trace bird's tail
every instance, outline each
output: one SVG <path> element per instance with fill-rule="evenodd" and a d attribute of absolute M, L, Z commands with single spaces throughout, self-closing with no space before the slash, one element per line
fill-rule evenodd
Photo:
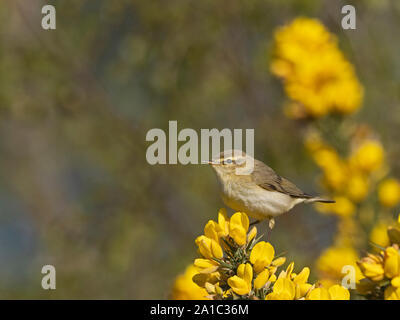
<path fill-rule="evenodd" d="M 307 199 L 306 198 L 305 203 L 312 203 L 316 202 L 327 203 L 334 203 L 337 201 L 322 198 L 318 197 L 314 197 L 312 198 Z"/>

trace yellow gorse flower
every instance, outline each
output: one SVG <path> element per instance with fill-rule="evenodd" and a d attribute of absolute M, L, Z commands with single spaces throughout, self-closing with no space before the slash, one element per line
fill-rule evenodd
<path fill-rule="evenodd" d="M 317 287 L 310 291 L 306 298 L 308 300 L 348 300 L 350 299 L 350 295 L 349 291 L 345 288 L 339 285 L 334 285 L 327 289 L 323 287 Z"/>
<path fill-rule="evenodd" d="M 269 270 L 266 269 L 257 275 L 257 276 L 254 282 L 254 285 L 255 289 L 259 289 L 263 288 L 266 284 L 270 277 L 270 273 Z"/>
<path fill-rule="evenodd" d="M 192 278 L 197 272 L 196 268 L 192 265 L 189 265 L 183 273 L 177 277 L 174 283 L 171 294 L 171 298 L 174 300 L 199 300 L 206 299 L 207 293 L 205 289 L 200 287 L 195 283 L 193 282 Z"/>
<path fill-rule="evenodd" d="M 240 264 L 237 270 L 237 276 L 230 277 L 228 280 L 228 284 L 232 289 L 234 292 L 240 295 L 244 295 L 249 294 L 252 288 L 253 270 L 250 264 L 246 263 L 247 264 Z"/>
<path fill-rule="evenodd" d="M 394 245 L 387 248 L 386 249 L 384 255 L 384 264 L 383 262 L 384 268 L 385 276 L 391 279 L 400 276 L 400 258 L 399 249 L 397 245 Z"/>
<path fill-rule="evenodd" d="M 387 300 L 400 300 L 400 287 L 399 287 L 390 286 L 386 288 L 384 294 L 384 299 Z"/>
<path fill-rule="evenodd" d="M 370 254 L 366 257 L 362 258 L 360 262 L 358 264 L 363 274 L 367 277 L 374 281 L 379 281 L 383 279 L 384 277 L 384 271 L 382 263 L 382 259 L 378 256 Z"/>
<path fill-rule="evenodd" d="M 284 89 L 289 101 L 285 102 L 284 111 L 287 116 L 297 119 L 304 118 L 308 128 L 304 143 L 313 160 L 322 172 L 321 183 L 331 198 L 335 200 L 335 204 L 315 204 L 316 209 L 322 213 L 332 213 L 338 217 L 338 231 L 332 246 L 323 252 L 317 262 L 318 272 L 322 277 L 325 285 L 312 286 L 307 283 L 309 270 L 303 269 L 297 276 L 293 271 L 294 265 L 290 263 L 286 270 L 280 273 L 273 286 L 271 280 L 267 280 L 265 287 L 272 287 L 272 291 L 267 294 L 267 299 L 349 299 L 349 292 L 342 287 L 331 285 L 340 282 L 343 277 L 342 266 L 351 265 L 356 269 L 357 292 L 369 299 L 400 299 L 400 227 L 386 227 L 391 218 L 387 210 L 400 205 L 400 180 L 386 177 L 389 171 L 383 146 L 369 125 L 345 122 L 343 116 L 356 112 L 362 104 L 363 89 L 357 78 L 353 67 L 344 56 L 337 45 L 337 39 L 316 19 L 298 18 L 280 28 L 275 33 L 274 55 L 271 64 L 271 71 L 283 80 Z M 250 257 L 255 272 L 271 271 L 273 266 L 269 257 L 263 262 L 255 255 L 266 256 L 265 242 Z M 370 230 L 370 239 L 374 244 L 374 254 L 369 254 L 359 260 L 357 251 L 367 237 L 365 230 L 375 221 L 379 222 Z M 317 119 L 334 113 L 343 115 L 317 121 Z M 345 138 L 349 140 L 347 145 L 342 143 Z M 274 272 L 269 279 L 276 277 Z M 332 141 L 331 145 L 325 141 Z"/>
<path fill-rule="evenodd" d="M 375 299 L 400 300 L 400 251 L 399 247 L 400 241 L 400 230 L 394 227 L 389 227 L 387 231 L 390 244 L 384 250 L 380 250 L 379 254 L 369 254 L 365 257 L 361 259 L 358 263 L 365 278 L 361 280 L 357 286 L 357 291 L 361 294 Z"/>
<path fill-rule="evenodd" d="M 357 168 L 366 172 L 371 172 L 377 170 L 382 166 L 384 159 L 384 151 L 382 146 L 379 141 L 373 140 L 367 140 L 358 147 L 352 154 L 349 160 L 352 165 Z"/>
<path fill-rule="evenodd" d="M 319 272 L 325 279 L 331 279 L 335 281 L 339 281 L 343 278 L 342 270 L 343 266 L 348 265 L 353 265 L 356 270 L 356 280 L 358 280 L 361 276 L 360 272 L 355 262 L 359 259 L 358 255 L 355 249 L 351 247 L 347 246 L 332 246 L 334 247 L 327 248 L 320 256 L 317 261 L 316 265 Z"/>
<path fill-rule="evenodd" d="M 249 226 L 249 220 L 246 214 L 241 212 L 237 212 L 231 217 L 229 225 L 229 234 L 231 238 L 233 238 L 238 245 L 243 245 L 246 243 L 247 237 L 247 233 Z"/>
<path fill-rule="evenodd" d="M 208 259 L 213 258 L 217 258 L 219 259 L 223 257 L 223 252 L 221 247 L 217 241 L 206 236 L 202 235 L 203 236 L 199 236 L 196 240 L 196 244 L 198 245 L 199 250 L 203 257 Z"/>
<path fill-rule="evenodd" d="M 382 247 L 386 247 L 390 245 L 390 241 L 387 230 L 389 226 L 385 223 L 381 222 L 377 224 L 376 224 L 372 230 L 370 234 L 370 241 L 373 243 L 378 245 Z"/>
<path fill-rule="evenodd" d="M 295 297 L 296 289 L 294 284 L 290 279 L 284 278 L 279 278 L 274 284 L 272 293 L 268 294 L 266 298 L 266 300 L 293 300 Z"/>
<path fill-rule="evenodd" d="M 206 291 L 211 299 L 230 299 L 234 298 L 271 300 L 276 299 L 304 299 L 315 286 L 307 282 L 311 270 L 307 266 L 298 274 L 294 273 L 294 262 L 290 263 L 287 268 L 276 275 L 278 270 L 286 261 L 286 257 L 279 257 L 274 260 L 275 254 L 275 249 L 270 243 L 256 239 L 258 229 L 254 226 L 249 232 L 249 219 L 245 213 L 237 212 L 229 219 L 226 214 L 225 210 L 221 209 L 218 214 L 218 222 L 209 220 L 204 229 L 204 235 L 197 237 L 196 242 L 202 257 L 195 259 L 194 264 L 198 272 L 192 276 L 193 282 Z"/>
<path fill-rule="evenodd" d="M 358 109 L 362 101 L 363 91 L 352 66 L 345 58 L 338 48 L 336 39 L 317 19 L 297 18 L 291 23 L 282 27 L 275 34 L 275 58 L 272 62 L 271 69 L 274 74 L 284 79 L 285 90 L 290 99 L 297 103 L 290 106 L 298 111 L 293 112 L 289 111 L 288 114 L 301 115 L 298 109 L 303 108 L 304 114 L 314 117 L 320 117 L 332 111 L 345 114 L 352 113 Z"/>
<path fill-rule="evenodd" d="M 264 270 L 264 268 L 270 265 L 273 259 L 275 253 L 274 249 L 271 244 L 263 241 L 261 241 L 255 245 L 250 255 L 250 261 L 254 266 L 254 270 L 258 273 Z"/>
<path fill-rule="evenodd" d="M 398 180 L 394 179 L 386 179 L 379 185 L 378 192 L 379 200 L 382 205 L 389 208 L 394 207 L 400 203 L 400 183 Z"/>

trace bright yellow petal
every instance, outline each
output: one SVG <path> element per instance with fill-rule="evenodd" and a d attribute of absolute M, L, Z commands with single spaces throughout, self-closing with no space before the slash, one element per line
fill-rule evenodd
<path fill-rule="evenodd" d="M 205 258 L 212 258 L 211 245 L 211 239 L 208 238 L 203 235 L 200 236 L 195 239 L 195 242 L 199 249 L 201 255 Z"/>
<path fill-rule="evenodd" d="M 385 290 L 384 295 L 384 299 L 387 300 L 400 300 L 400 288 L 396 288 L 392 286 L 388 286 Z"/>
<path fill-rule="evenodd" d="M 247 236 L 247 241 L 248 243 L 253 239 L 256 237 L 257 233 L 257 229 L 254 225 L 253 227 L 250 231 Z"/>
<path fill-rule="evenodd" d="M 204 229 L 204 234 L 205 236 L 218 242 L 219 242 L 218 231 L 218 226 L 216 222 L 211 220 L 209 220 Z"/>
<path fill-rule="evenodd" d="M 240 246 L 242 246 L 246 244 L 246 232 L 244 228 L 234 227 L 230 223 L 230 230 L 229 234 L 231 238 L 233 238 L 236 243 Z"/>
<path fill-rule="evenodd" d="M 227 213 L 225 208 L 221 208 L 218 213 L 218 222 L 219 228 L 221 233 L 220 236 L 227 236 L 229 233 L 229 220 L 227 216 Z"/>
<path fill-rule="evenodd" d="M 211 249 L 213 257 L 217 258 L 218 259 L 222 259 L 223 255 L 223 251 L 220 245 L 215 240 L 211 240 Z"/>
<path fill-rule="evenodd" d="M 291 279 L 291 275 L 293 271 L 294 267 L 294 262 L 291 262 L 288 266 L 286 270 L 286 277 L 290 279 Z"/>
<path fill-rule="evenodd" d="M 307 282 L 310 273 L 310 269 L 308 267 L 304 267 L 302 271 L 294 278 L 293 282 L 296 284 L 303 284 Z"/>
<path fill-rule="evenodd" d="M 260 273 L 256 278 L 254 282 L 254 287 L 257 289 L 261 289 L 265 285 L 268 280 L 269 276 L 269 271 L 266 269 Z"/>
<path fill-rule="evenodd" d="M 391 281 L 392 286 L 398 288 L 400 287 L 400 276 L 396 276 L 398 277 L 394 277 Z"/>
<path fill-rule="evenodd" d="M 328 290 L 330 297 L 331 300 L 350 300 L 350 295 L 349 290 L 340 285 L 332 285 Z"/>
<path fill-rule="evenodd" d="M 245 280 L 237 276 L 233 276 L 228 279 L 228 284 L 232 289 L 233 291 L 239 295 L 244 295 L 249 293 L 251 288 L 250 288 Z"/>
<path fill-rule="evenodd" d="M 248 284 L 251 288 L 251 284 L 253 279 L 253 270 L 252 266 L 248 263 L 246 263 L 244 271 L 244 279 Z"/>
<path fill-rule="evenodd" d="M 205 259 L 197 258 L 199 259 L 195 259 L 194 264 L 197 268 L 204 269 L 214 267 L 217 265 L 217 262 L 213 261 L 214 260 Z"/>
<path fill-rule="evenodd" d="M 310 289 L 311 287 L 312 289 L 312 285 L 308 283 L 301 283 L 296 285 L 296 299 L 298 299 L 304 297 Z"/>
<path fill-rule="evenodd" d="M 245 213 L 241 212 L 236 212 L 235 215 L 234 213 L 230 219 L 230 224 L 234 226 L 235 227 L 240 227 L 244 229 L 245 229 L 246 233 L 247 233 L 249 226 L 249 219 L 247 215 Z"/>
<path fill-rule="evenodd" d="M 271 244 L 263 241 L 260 241 L 262 242 L 257 243 L 253 248 L 250 255 L 250 261 L 254 266 L 255 270 L 257 273 L 262 271 L 266 266 L 270 265 L 273 259 L 274 255 L 275 254 L 274 249 Z"/>
<path fill-rule="evenodd" d="M 384 267 L 384 269 L 386 277 L 391 278 L 395 277 L 399 275 L 400 275 L 400 256 L 397 250 L 393 247 L 388 247 L 385 252 Z"/>
<path fill-rule="evenodd" d="M 316 288 L 312 290 L 311 290 L 307 296 L 307 300 L 330 300 L 330 296 L 328 290 L 325 288 Z"/>
<path fill-rule="evenodd" d="M 280 257 L 272 261 L 272 265 L 278 267 L 282 265 L 286 262 L 286 258 L 284 257 Z"/>
<path fill-rule="evenodd" d="M 273 287 L 273 292 L 279 295 L 286 295 L 291 298 L 290 299 L 290 300 L 294 299 L 295 295 L 295 286 L 292 281 L 286 278 L 279 278 L 275 283 Z"/>

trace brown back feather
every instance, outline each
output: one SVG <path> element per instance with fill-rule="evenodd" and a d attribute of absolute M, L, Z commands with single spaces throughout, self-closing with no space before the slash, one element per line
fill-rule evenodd
<path fill-rule="evenodd" d="M 254 160 L 254 169 L 251 175 L 254 182 L 259 186 L 269 191 L 275 191 L 283 193 L 291 196 L 297 198 L 312 198 L 312 196 L 305 193 L 294 184 L 285 178 L 282 177 L 275 173 L 275 171 L 268 166 L 262 162 L 258 160 Z"/>

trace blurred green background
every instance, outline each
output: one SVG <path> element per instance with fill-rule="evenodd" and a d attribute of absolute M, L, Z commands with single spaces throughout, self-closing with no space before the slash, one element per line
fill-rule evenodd
<path fill-rule="evenodd" d="M 80 0 L 58 1 L 15 0 L 0 2 L 0 174 L 0 298 L 87 298 L 166 299 L 175 277 L 197 256 L 194 240 L 209 219 L 214 219 L 222 204 L 213 172 L 206 165 L 149 165 L 146 161 L 146 132 L 152 128 L 162 128 L 167 131 L 169 120 L 178 120 L 178 129 L 189 128 L 255 128 L 255 155 L 308 192 L 318 193 L 318 170 L 304 150 L 299 132 L 299 124 L 283 116 L 282 107 L 284 96 L 281 84 L 269 71 L 273 34 L 276 28 L 298 16 L 318 17 L 339 39 L 340 47 L 354 65 L 365 90 L 364 106 L 356 116 L 375 127 L 392 161 L 399 158 L 400 120 L 400 43 L 397 38 L 400 27 L 400 2 L 396 0 L 334 1 L 286 0 L 209 1 L 173 0 L 134 1 Z M 320 215 L 310 206 L 300 206 L 279 218 L 272 234 L 268 235 L 278 252 L 285 252 L 289 260 L 295 260 L 298 267 L 309 265 L 331 242 L 336 226 L 336 218 Z M 54 4 L 57 11 L 57 29 L 49 32 L 41 28 L 41 7 L 46 4 Z M 357 9 L 357 30 L 341 30 L 341 6 L 352 3 Z M 55 265 L 57 272 L 57 290 L 44 291 L 41 287 L 41 267 L 47 264 Z M 400 162 L 393 161 L 393 173 L 400 173 Z"/>

